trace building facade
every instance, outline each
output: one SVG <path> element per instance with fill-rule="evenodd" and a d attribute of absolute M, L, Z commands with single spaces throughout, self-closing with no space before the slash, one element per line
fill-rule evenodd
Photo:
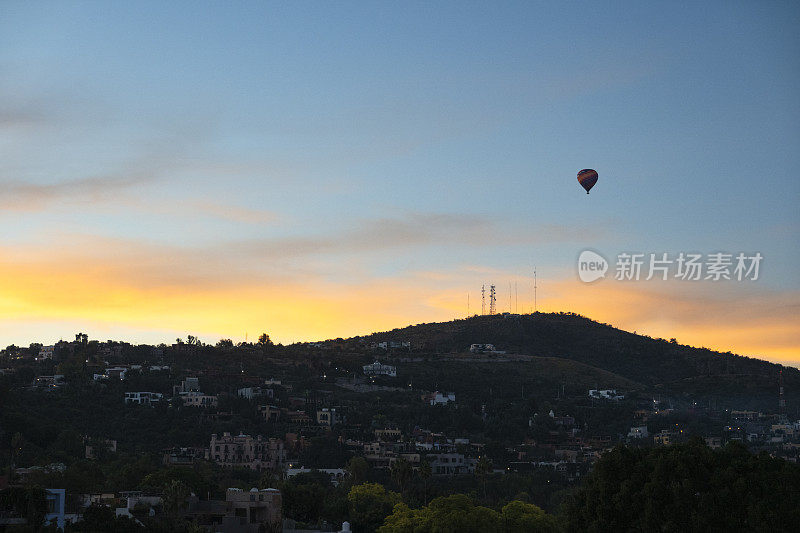
<path fill-rule="evenodd" d="M 364 375 L 371 376 L 383 375 L 392 377 L 396 377 L 396 367 L 389 365 L 382 364 L 376 360 L 374 363 L 363 366 L 363 371 Z"/>
<path fill-rule="evenodd" d="M 242 434 L 234 436 L 227 432 L 220 436 L 213 434 L 211 438 L 208 455 L 209 459 L 223 466 L 236 467 L 245 467 L 254 470 L 265 470 L 280 471 L 284 469 L 286 456 L 283 440 L 271 438 L 267 439 L 261 436 L 254 437 Z"/>
<path fill-rule="evenodd" d="M 179 394 L 184 406 L 189 407 L 212 407 L 216 408 L 218 404 L 218 399 L 216 395 L 207 395 L 201 392 L 184 392 Z"/>
<path fill-rule="evenodd" d="M 150 405 L 160 401 L 163 396 L 161 393 L 149 392 L 126 392 L 124 400 L 126 404 L 131 404 Z"/>

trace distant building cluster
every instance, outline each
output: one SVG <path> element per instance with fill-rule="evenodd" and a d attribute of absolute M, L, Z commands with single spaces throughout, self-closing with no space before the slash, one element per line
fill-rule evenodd
<path fill-rule="evenodd" d="M 36 359 L 41 361 L 42 360 L 52 360 L 54 355 L 55 347 L 53 344 L 48 346 L 42 346 L 39 350 L 38 355 Z"/>
<path fill-rule="evenodd" d="M 410 350 L 411 348 L 411 341 L 381 341 L 379 342 L 372 342 L 367 346 L 371 349 L 380 349 L 385 350 L 396 349 L 400 349 L 404 348 Z"/>
<path fill-rule="evenodd" d="M 36 388 L 42 388 L 47 390 L 51 390 L 56 389 L 62 387 L 65 383 L 65 379 L 64 375 L 60 374 L 56 374 L 54 375 L 43 375 L 37 376 L 34 380 L 33 386 Z"/>
<path fill-rule="evenodd" d="M 425 402 L 432 406 L 441 405 L 445 405 L 452 402 L 455 402 L 456 398 L 454 393 L 444 393 L 437 391 L 428 394 L 422 395 L 421 399 Z"/>

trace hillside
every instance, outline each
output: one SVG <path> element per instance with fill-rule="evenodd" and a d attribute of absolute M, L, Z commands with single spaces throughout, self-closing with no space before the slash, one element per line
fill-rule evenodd
<path fill-rule="evenodd" d="M 656 390 L 704 395 L 750 397 L 767 404 L 777 404 L 778 373 L 782 368 L 787 401 L 800 399 L 800 371 L 762 360 L 683 345 L 673 342 L 630 333 L 578 315 L 561 313 L 555 314 L 536 313 L 527 315 L 508 314 L 475 316 L 468 319 L 439 323 L 420 324 L 364 337 L 369 342 L 383 340 L 408 341 L 425 351 L 440 355 L 467 351 L 471 343 L 493 343 L 498 350 L 539 357 L 566 359 L 584 364 Z"/>

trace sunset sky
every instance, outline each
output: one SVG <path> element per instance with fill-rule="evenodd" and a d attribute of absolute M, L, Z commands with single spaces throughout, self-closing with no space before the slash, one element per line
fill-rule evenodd
<path fill-rule="evenodd" d="M 265 330 L 277 342 L 317 340 L 455 318 L 480 311 L 480 285 L 497 284 L 499 310 L 509 310 L 509 282 L 518 288 L 512 311 L 531 311 L 533 265 L 537 266 L 539 311 L 574 311 L 630 331 L 800 365 L 800 183 L 794 175 L 800 161 L 800 6 L 795 2 L 600 2 L 61 2 L 3 1 L 0 9 L 0 344 L 52 343 L 81 331 L 93 338 L 158 343 L 193 334 L 205 342 L 252 339 Z M 764 256 L 758 281 L 617 281 L 612 275 L 588 285 L 577 279 L 577 256 L 590 248 L 612 261 L 620 253 L 760 253 Z M 596 168 L 600 180 L 588 197 L 575 179 L 580 168 Z"/>

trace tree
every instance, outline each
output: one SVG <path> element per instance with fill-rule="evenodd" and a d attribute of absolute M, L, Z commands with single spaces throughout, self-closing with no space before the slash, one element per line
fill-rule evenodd
<path fill-rule="evenodd" d="M 6 516 L 18 516 L 26 519 L 28 524 L 42 524 L 47 510 L 47 506 L 45 490 L 39 486 L 18 487 L 14 486 L 0 491 L 0 513 Z"/>
<path fill-rule="evenodd" d="M 362 483 L 366 481 L 367 474 L 369 469 L 369 465 L 363 457 L 354 457 L 350 459 L 346 468 L 354 485 Z"/>
<path fill-rule="evenodd" d="M 395 505 L 401 502 L 401 496 L 394 492 L 386 491 L 385 487 L 377 483 L 366 483 L 352 487 L 348 494 L 348 510 L 355 533 L 375 531 L 383 522 L 385 517 L 391 513 Z"/>
<path fill-rule="evenodd" d="M 233 348 L 234 345 L 231 339 L 220 339 L 216 345 L 217 348 L 226 349 Z"/>
<path fill-rule="evenodd" d="M 404 533 L 408 531 L 423 533 L 481 533 L 489 531 L 497 532 L 502 531 L 502 521 L 499 513 L 486 507 L 476 506 L 470 498 L 463 494 L 457 494 L 444 497 L 436 498 L 427 506 L 420 509 L 410 509 L 406 504 L 400 504 L 395 507 L 391 515 L 387 517 L 383 526 L 378 529 L 378 533 Z"/>
<path fill-rule="evenodd" d="M 185 529 L 185 533 L 205 533 L 208 531 L 205 527 L 200 525 L 196 519 L 191 522 L 187 522 Z"/>
<path fill-rule="evenodd" d="M 464 494 L 455 494 L 445 497 L 435 498 L 430 504 L 420 509 L 411 509 L 404 504 L 396 505 L 391 515 L 386 518 L 383 526 L 378 529 L 378 533 L 459 533 L 481 533 L 489 531 L 500 533 L 554 533 L 560 530 L 555 517 L 546 513 L 534 505 L 515 500 L 504 506 L 501 513 L 488 508 L 476 505 L 474 501 Z"/>
<path fill-rule="evenodd" d="M 578 492 L 565 502 L 563 510 L 569 531 L 722 531 L 793 531 L 800 522 L 800 466 L 764 454 L 752 455 L 740 443 L 730 443 L 724 449 L 710 450 L 701 439 L 693 439 L 685 444 L 647 449 L 637 449 L 620 446 L 602 456 Z"/>
<path fill-rule="evenodd" d="M 430 463 L 424 460 L 420 463 L 419 472 L 419 477 L 423 480 L 424 496 L 424 502 L 426 506 L 428 504 L 427 497 L 427 483 L 432 474 L 432 469 Z"/>
<path fill-rule="evenodd" d="M 116 517 L 114 510 L 107 506 L 100 504 L 93 504 L 85 510 L 82 516 L 82 520 L 73 525 L 68 527 L 68 531 L 72 531 L 84 533 L 101 533 L 111 531 L 125 533 L 143 531 L 142 527 L 138 525 L 135 521 L 125 516 Z"/>
<path fill-rule="evenodd" d="M 400 488 L 401 494 L 405 494 L 405 489 L 407 484 L 411 479 L 413 475 L 413 470 L 410 462 L 403 458 L 400 458 L 391 463 L 390 470 L 390 475 Z"/>
<path fill-rule="evenodd" d="M 25 440 L 21 433 L 18 432 L 13 435 L 11 442 L 12 466 L 17 466 L 17 463 L 22 453 L 25 444 Z"/>
<path fill-rule="evenodd" d="M 258 344 L 262 346 L 270 346 L 273 344 L 269 337 L 266 333 L 262 333 L 258 338 Z"/>
<path fill-rule="evenodd" d="M 84 438 L 74 429 L 68 428 L 61 431 L 56 438 L 50 445 L 50 450 L 54 453 L 70 459 L 80 459 L 84 458 L 85 451 Z"/>
<path fill-rule="evenodd" d="M 205 494 L 213 489 L 208 480 L 195 468 L 180 466 L 175 466 L 166 468 L 160 468 L 145 475 L 142 479 L 138 486 L 139 489 L 157 491 L 166 487 L 170 487 L 177 482 L 181 486 L 185 488 L 187 492 L 193 492 L 196 494 Z"/>
<path fill-rule="evenodd" d="M 502 508 L 501 513 L 506 533 L 539 533 L 559 531 L 559 525 L 555 517 L 544 512 L 545 511 L 533 504 L 515 500 L 510 502 Z"/>
<path fill-rule="evenodd" d="M 268 470 L 264 470 L 258 482 L 258 486 L 260 489 L 273 488 L 277 486 L 278 478 L 275 473 L 271 470 L 267 469 Z"/>
<path fill-rule="evenodd" d="M 185 484 L 178 480 L 174 480 L 165 486 L 162 498 L 165 512 L 173 519 L 177 518 L 179 512 L 184 506 L 189 495 L 189 491 Z"/>
<path fill-rule="evenodd" d="M 290 483 L 285 483 L 282 487 L 283 506 L 286 516 L 305 522 L 315 523 L 319 520 L 323 507 L 326 494 L 326 487 L 316 482 L 298 482 L 293 479 Z"/>
<path fill-rule="evenodd" d="M 491 461 L 486 455 L 482 455 L 479 459 L 476 465 L 475 470 L 475 474 L 481 479 L 483 487 L 484 497 L 485 499 L 487 497 L 486 492 L 486 481 L 488 474 L 492 473 L 493 466 Z"/>

